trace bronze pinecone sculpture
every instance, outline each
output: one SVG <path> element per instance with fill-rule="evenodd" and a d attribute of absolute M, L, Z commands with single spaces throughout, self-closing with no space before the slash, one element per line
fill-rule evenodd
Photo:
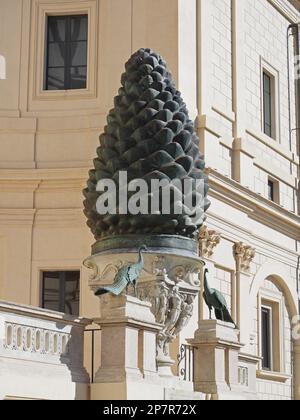
<path fill-rule="evenodd" d="M 210 204 L 207 198 L 208 188 L 208 179 L 204 174 L 205 162 L 199 151 L 199 140 L 194 128 L 194 124 L 189 118 L 187 108 L 168 71 L 164 59 L 149 49 L 141 49 L 130 58 L 126 65 L 126 71 L 122 76 L 122 86 L 114 100 L 114 108 L 109 113 L 104 133 L 100 137 L 100 146 L 97 150 L 98 157 L 94 160 L 95 169 L 90 171 L 88 185 L 84 192 L 85 199 L 84 205 L 89 227 L 97 240 L 110 236 L 140 234 L 155 234 L 177 235 L 195 238 L 205 219 L 205 212 Z M 118 184 L 119 171 L 127 171 L 128 181 L 142 178 L 150 184 L 153 179 L 181 180 L 192 179 L 194 184 L 197 179 L 204 180 L 205 188 L 201 198 L 203 210 L 197 220 L 193 220 L 188 212 L 179 215 L 175 214 L 123 215 L 99 215 L 96 209 L 96 202 L 101 193 L 96 191 L 97 181 L 106 178 L 112 179 Z M 193 195 L 198 195 L 195 188 Z M 173 202 L 170 209 L 174 209 Z"/>

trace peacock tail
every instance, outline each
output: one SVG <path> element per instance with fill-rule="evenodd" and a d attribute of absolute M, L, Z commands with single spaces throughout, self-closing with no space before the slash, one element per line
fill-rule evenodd
<path fill-rule="evenodd" d="M 101 287 L 97 293 L 99 295 L 107 293 L 111 293 L 116 296 L 120 295 L 125 288 L 127 287 L 128 283 L 128 273 L 131 267 L 127 266 L 125 267 L 124 267 L 118 272 L 116 276 L 115 281 L 112 285 L 105 285 Z"/>
<path fill-rule="evenodd" d="M 233 320 L 227 308 L 225 306 L 222 310 L 220 309 L 215 309 L 215 314 L 217 319 L 222 320 L 220 319 L 224 318 L 224 322 L 232 323 L 237 328 L 238 328 L 234 321 Z"/>

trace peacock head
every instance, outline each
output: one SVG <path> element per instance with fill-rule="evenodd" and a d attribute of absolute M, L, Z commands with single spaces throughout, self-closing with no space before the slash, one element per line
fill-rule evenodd
<path fill-rule="evenodd" d="M 209 270 L 206 268 L 205 267 L 204 275 L 207 276 L 209 274 Z"/>
<path fill-rule="evenodd" d="M 149 251 L 148 250 L 148 249 L 146 245 L 144 245 L 140 247 L 139 252 L 140 253 Z"/>

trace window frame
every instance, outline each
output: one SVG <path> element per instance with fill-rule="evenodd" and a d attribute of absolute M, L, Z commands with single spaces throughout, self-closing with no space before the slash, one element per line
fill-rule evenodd
<path fill-rule="evenodd" d="M 57 269 L 46 269 L 40 270 L 40 308 L 48 310 L 45 306 L 44 294 L 45 286 L 45 275 L 51 273 L 55 274 L 55 273 L 59 274 L 59 282 L 64 281 L 64 286 L 66 283 L 66 273 L 78 273 L 79 279 L 78 278 L 79 284 L 79 291 L 78 310 L 78 314 L 70 315 L 75 317 L 80 316 L 81 294 L 81 269 L 63 269 L 59 268 Z M 66 298 L 65 300 L 66 292 L 65 286 L 64 288 L 60 287 L 59 292 L 59 308 L 58 312 L 66 314 L 65 310 Z M 63 289 L 63 293 L 60 292 Z"/>
<path fill-rule="evenodd" d="M 285 375 L 285 350 L 284 345 L 285 341 L 284 310 L 284 297 L 282 293 L 262 288 L 259 293 L 258 298 L 258 355 L 262 358 L 262 308 L 267 308 L 272 310 L 271 341 L 271 370 L 265 369 L 261 358 L 259 365 L 259 372 L 262 376 L 264 373 L 268 375 L 272 374 L 277 375 Z"/>
<path fill-rule="evenodd" d="M 274 100 L 273 102 L 274 96 L 274 88 L 273 83 L 274 85 L 274 79 L 269 73 L 264 70 L 263 71 L 263 100 L 262 98 L 263 104 L 263 128 L 264 134 L 265 134 L 269 137 L 273 138 L 275 133 L 274 132 Z M 267 112 L 266 108 L 268 108 L 268 112 L 269 122 L 266 122 L 266 116 Z M 268 79 L 268 92 L 267 90 L 266 83 L 266 79 Z"/>
<path fill-rule="evenodd" d="M 261 57 L 261 123 L 262 121 L 261 129 L 264 136 L 280 143 L 280 97 L 279 93 L 280 85 L 280 72 L 267 62 Z M 264 97 L 265 99 L 264 92 L 265 94 L 264 85 L 264 76 L 265 74 L 270 77 L 271 87 L 270 85 L 271 91 L 270 93 L 271 97 L 271 135 L 268 135 L 265 131 L 265 112 L 264 103 L 265 105 Z"/>
<path fill-rule="evenodd" d="M 262 362 L 262 369 L 265 371 L 273 371 L 273 365 L 274 367 L 273 360 L 274 356 L 273 351 L 273 307 L 266 304 L 262 304 L 261 307 L 261 356 L 263 357 L 263 328 L 263 318 L 262 314 L 264 310 L 268 311 L 269 317 L 269 335 L 270 333 L 269 342 L 269 362 L 270 366 L 268 367 L 264 366 L 263 363 L 263 359 Z"/>
<path fill-rule="evenodd" d="M 57 109 L 68 109 L 67 101 L 73 101 L 74 105 L 74 109 L 79 109 L 74 100 L 97 100 L 98 96 L 98 83 L 99 79 L 97 74 L 99 47 L 98 33 L 99 29 L 99 4 L 97 0 L 88 0 L 84 2 L 75 1 L 61 3 L 57 0 L 53 0 L 48 2 L 43 3 L 39 0 L 33 0 L 34 4 L 32 11 L 31 22 L 32 26 L 31 41 L 32 48 L 30 60 L 30 65 L 37 70 L 30 77 L 30 90 L 29 105 L 31 110 L 38 111 L 46 110 L 57 111 Z M 83 15 L 88 15 L 87 76 L 87 85 L 86 89 L 65 90 L 44 90 L 46 63 L 47 39 L 47 20 L 48 16 Z M 80 109 L 83 107 L 81 103 Z"/>
<path fill-rule="evenodd" d="M 271 177 L 268 177 L 268 199 L 272 202 L 276 204 L 280 205 L 280 182 L 275 179 Z M 273 198 L 270 198 L 269 193 L 269 184 L 272 183 L 273 185 Z"/>
<path fill-rule="evenodd" d="M 89 67 L 88 58 L 89 32 L 89 16 L 87 13 L 83 14 L 69 14 L 64 15 L 59 14 L 57 15 L 47 15 L 46 20 L 46 29 L 45 52 L 45 61 L 44 84 L 44 90 L 48 92 L 71 91 L 86 91 L 88 84 L 88 65 Z M 64 67 L 65 84 L 64 89 L 48 89 L 49 64 L 49 49 L 50 45 L 49 36 L 49 18 L 64 18 L 66 22 L 65 35 L 66 35 L 64 43 L 66 49 L 65 54 L 65 63 Z M 71 80 L 70 73 L 72 66 L 70 55 L 70 50 L 72 41 L 68 36 L 70 36 L 71 24 L 71 20 L 76 17 L 87 17 L 87 39 L 83 41 L 87 43 L 87 48 L 86 65 L 77 67 L 86 67 L 86 74 L 85 87 L 76 89 L 71 87 Z M 80 40 L 76 42 L 84 42 Z M 67 49 L 67 45 L 69 48 Z"/>

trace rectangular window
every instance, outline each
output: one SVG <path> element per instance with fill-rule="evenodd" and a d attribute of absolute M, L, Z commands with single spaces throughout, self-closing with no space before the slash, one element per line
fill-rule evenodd
<path fill-rule="evenodd" d="M 86 89 L 87 85 L 87 57 L 88 35 L 88 15 L 74 15 L 72 16 L 48 16 L 47 25 L 47 44 L 46 67 L 45 90 L 65 90 Z"/>
<path fill-rule="evenodd" d="M 272 76 L 268 74 L 268 73 L 264 71 L 263 74 L 263 107 L 264 129 L 264 133 L 268 136 L 274 138 L 275 133 L 273 127 L 274 127 L 274 123 L 273 121 L 274 115 L 272 111 L 273 107 L 273 88 L 272 90 L 273 83 Z"/>
<path fill-rule="evenodd" d="M 278 181 L 268 178 L 268 199 L 273 202 L 279 204 L 280 204 L 280 185 Z"/>
<path fill-rule="evenodd" d="M 274 203 L 275 199 L 275 186 L 273 181 L 271 180 L 269 180 L 268 183 L 268 196 L 269 200 L 273 201 Z"/>
<path fill-rule="evenodd" d="M 262 357 L 263 358 L 262 362 L 262 366 L 264 370 L 272 370 L 272 312 L 271 308 L 266 307 L 262 307 L 261 314 L 261 324 Z"/>
<path fill-rule="evenodd" d="M 42 308 L 64 313 L 75 316 L 79 316 L 80 283 L 80 271 L 65 271 L 63 272 L 44 272 L 42 282 Z"/>

